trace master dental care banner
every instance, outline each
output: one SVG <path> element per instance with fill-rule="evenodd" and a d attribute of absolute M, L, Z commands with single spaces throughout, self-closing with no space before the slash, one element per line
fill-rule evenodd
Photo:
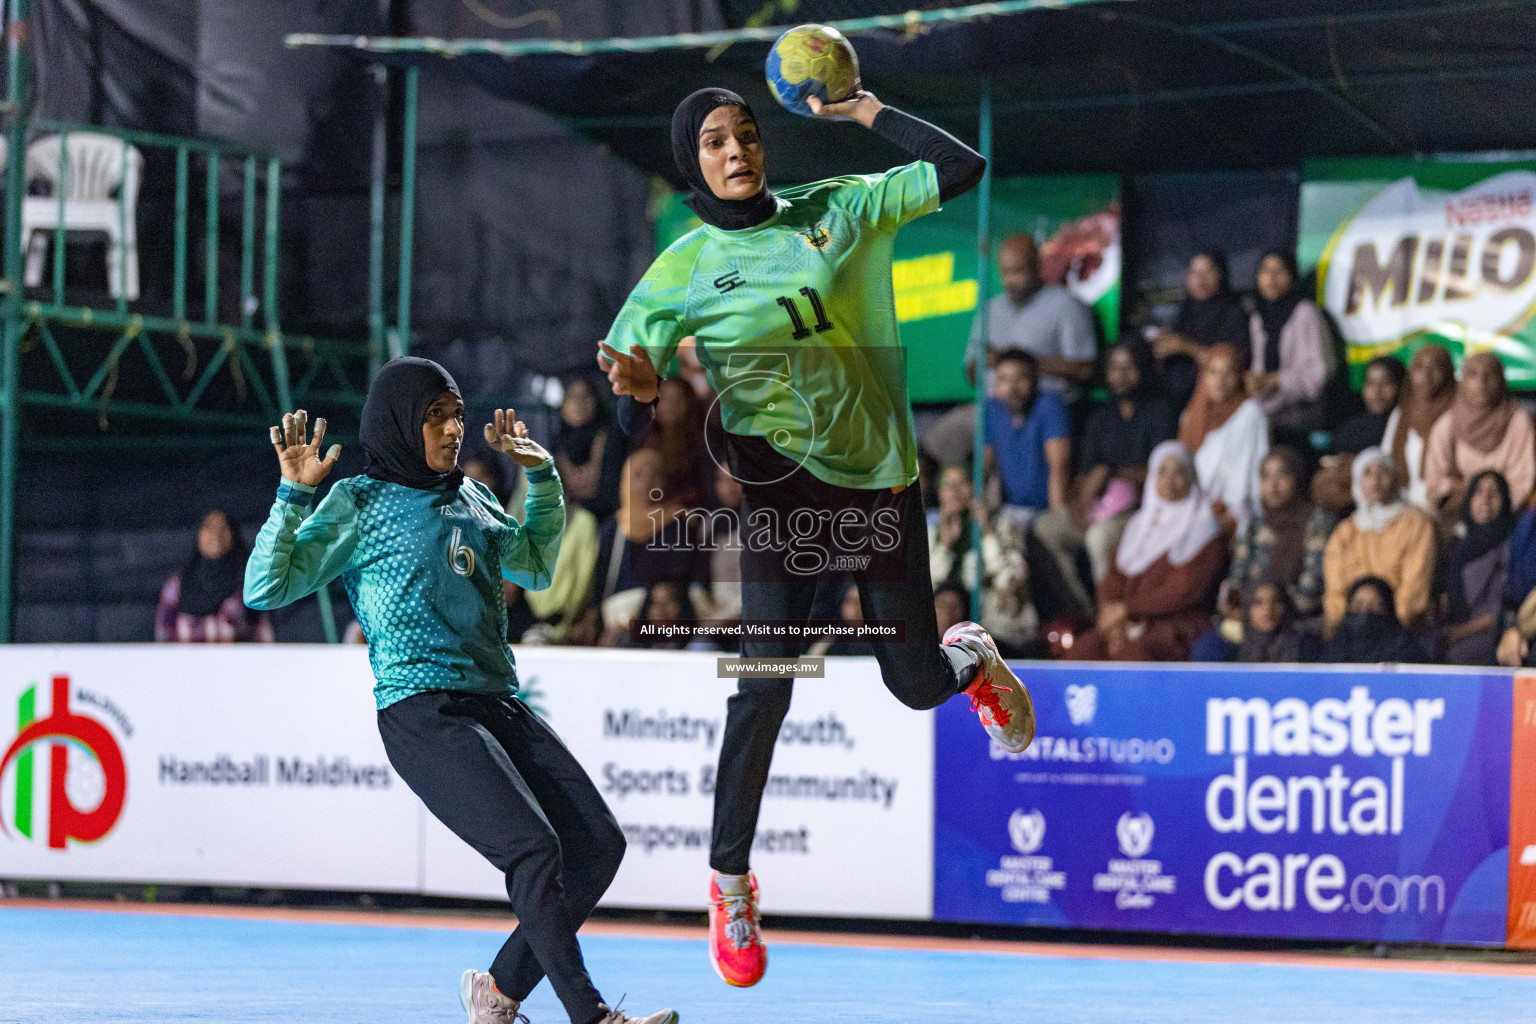
<path fill-rule="evenodd" d="M 370 670 L 362 647 L 262 645 L 0 647 L 0 878 L 190 883 L 428 893 L 505 899 L 503 877 L 429 815 L 390 767 L 377 733 Z M 931 914 L 932 718 L 906 709 L 885 691 L 872 658 L 833 662 L 825 679 L 800 683 L 779 739 L 753 858 L 771 911 L 923 919 Z M 700 910 L 705 904 L 714 771 L 732 680 L 718 680 L 712 655 L 520 648 L 517 655 L 529 702 L 554 725 L 599 787 L 629 837 L 625 859 L 606 905 Z"/>
<path fill-rule="evenodd" d="M 1504 362 L 1511 385 L 1526 389 L 1536 387 L 1536 331 L 1530 320 L 1536 308 L 1536 162 L 1343 160 L 1308 163 L 1300 198 L 1298 261 L 1303 271 L 1316 271 L 1316 297 L 1342 332 L 1357 381 L 1369 359 L 1388 353 L 1406 358 L 1423 343 L 1446 344 L 1459 357 L 1474 351 L 1493 351 Z"/>
<path fill-rule="evenodd" d="M 961 706 L 951 704 L 937 714 L 935 827 L 935 919 L 1108 929 L 1331 939 L 1501 944 L 1505 941 L 1510 819 L 1511 681 L 1508 675 L 1422 669 L 1260 669 L 1134 666 L 1070 667 L 1033 664 L 1023 668 L 1039 709 L 1039 732 L 1031 749 L 1015 757 L 989 746 Z"/>

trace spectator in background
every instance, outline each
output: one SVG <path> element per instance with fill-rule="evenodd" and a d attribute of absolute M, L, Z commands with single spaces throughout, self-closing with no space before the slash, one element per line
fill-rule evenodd
<path fill-rule="evenodd" d="M 1398 405 L 1389 418 L 1382 445 L 1392 458 L 1405 499 L 1416 507 L 1430 510 L 1424 474 L 1427 441 L 1436 422 L 1450 407 L 1455 395 L 1456 385 L 1454 364 L 1449 350 L 1442 345 L 1431 343 L 1423 346 L 1414 353 L 1408 364 L 1407 381 Z"/>
<path fill-rule="evenodd" d="M 179 572 L 169 577 L 161 591 L 156 614 L 155 633 L 156 642 L 272 642 L 275 638 L 269 614 L 250 611 L 243 602 L 243 583 L 248 552 L 242 544 L 234 518 L 223 510 L 213 509 L 203 515 L 189 558 Z"/>
<path fill-rule="evenodd" d="M 1240 663 L 1302 664 L 1317 661 L 1318 646 L 1315 636 L 1299 628 L 1287 584 L 1279 580 L 1264 578 L 1248 589 L 1245 599 L 1245 618 L 1242 642 L 1237 649 L 1235 660 Z"/>
<path fill-rule="evenodd" d="M 993 367 L 1002 351 L 1024 351 L 1037 360 L 1040 390 L 1052 393 L 1070 408 L 1093 373 L 1097 354 L 1095 329 L 1091 311 L 1063 285 L 1046 283 L 1042 274 L 1040 253 L 1033 236 L 1018 233 L 1005 240 L 999 249 L 998 266 L 1004 292 L 990 299 L 984 311 L 987 318 L 988 366 Z M 982 314 L 979 310 L 972 324 L 972 354 L 980 338 Z M 967 369 L 974 381 L 974 355 L 967 354 Z"/>
<path fill-rule="evenodd" d="M 1312 482 L 1313 499 L 1334 513 L 1340 513 L 1351 504 L 1351 466 L 1356 453 L 1373 446 L 1390 446 L 1388 427 L 1403 392 L 1407 368 L 1395 356 L 1378 356 L 1368 363 L 1362 380 L 1361 397 L 1364 408 L 1335 428 Z"/>
<path fill-rule="evenodd" d="M 1033 640 L 1039 621 L 1028 590 L 1028 576 L 1023 543 L 1011 522 L 1004 517 L 988 517 L 979 502 L 974 511 L 982 516 L 982 612 L 980 621 L 1003 649 L 1018 651 Z M 939 522 L 929 529 L 930 575 L 936 586 L 950 582 L 966 590 L 968 607 L 970 588 L 976 584 L 978 559 L 974 545 L 972 490 L 969 469 L 956 465 L 942 470 L 939 487 Z"/>
<path fill-rule="evenodd" d="M 626 646 L 662 650 L 684 650 L 693 639 L 687 633 L 669 636 L 646 635 L 645 626 L 655 624 L 677 624 L 688 626 L 697 623 L 697 617 L 686 585 L 674 583 L 656 583 L 648 587 L 640 612 L 633 621 Z"/>
<path fill-rule="evenodd" d="M 1230 291 L 1225 256 L 1217 251 L 1207 250 L 1192 256 L 1186 271 L 1186 296 L 1180 305 L 1172 324 L 1154 338 L 1153 347 L 1162 371 L 1164 395 L 1176 410 L 1183 408 L 1193 394 L 1199 374 L 1198 362 L 1203 351 L 1215 344 L 1229 344 L 1237 350 L 1239 368 L 1249 366 L 1250 329 L 1248 316 L 1238 297 Z"/>
<path fill-rule="evenodd" d="M 985 429 L 989 460 L 993 462 L 1001 483 L 1004 503 L 1023 527 L 1038 513 L 1066 505 L 1070 471 L 1071 439 L 1067 411 L 1055 395 L 1039 391 L 1036 358 L 1021 351 L 1008 351 L 1000 355 L 994 378 L 994 395 L 987 403 Z"/>
<path fill-rule="evenodd" d="M 1215 593 L 1225 567 L 1226 547 L 1211 504 L 1197 482 L 1193 459 L 1183 444 L 1173 440 L 1158 446 L 1152 455 L 1141 507 L 1127 526 L 1112 567 L 1099 587 L 1099 611 L 1097 625 L 1079 637 L 1067 655 L 1071 660 L 1179 661 L 1188 659 L 1193 642 L 1208 626 Z"/>
<path fill-rule="evenodd" d="M 874 649 L 870 641 L 853 636 L 826 637 L 813 642 L 807 650 L 807 656 L 874 656 Z M 838 621 L 841 626 L 856 628 L 864 623 L 862 604 L 857 585 L 853 583 L 842 584 Z"/>
<path fill-rule="evenodd" d="M 1138 338 L 1127 336 L 1107 353 L 1105 374 L 1110 399 L 1095 406 L 1088 417 L 1084 439 L 1077 451 L 1078 476 L 1071 506 L 1053 510 L 1038 518 L 1034 525 L 1035 536 L 1058 562 L 1075 561 L 1078 551 L 1086 549 L 1095 585 L 1103 580 L 1126 524 L 1134 513 L 1147 476 L 1147 462 L 1157 445 L 1175 436 L 1176 414 L 1155 389 L 1155 361 L 1148 346 Z"/>
<path fill-rule="evenodd" d="M 1262 463 L 1260 473 L 1261 511 L 1238 533 L 1233 560 L 1218 599 L 1218 613 L 1225 619 L 1219 628 L 1202 635 L 1192 656 L 1195 661 L 1230 661 L 1245 637 L 1244 621 L 1249 600 L 1260 583 L 1275 583 L 1285 589 L 1285 604 L 1291 617 L 1312 618 L 1322 611 L 1324 555 L 1335 521 L 1327 511 L 1314 506 L 1303 489 L 1303 464 L 1298 452 L 1288 447 L 1272 448 Z"/>
<path fill-rule="evenodd" d="M 1326 320 L 1315 303 L 1303 297 L 1297 289 L 1298 277 L 1293 255 L 1277 249 L 1264 255 L 1257 268 L 1255 309 L 1250 318 L 1251 361 L 1246 379 L 1247 392 L 1258 401 L 1276 431 L 1290 443 L 1305 444 L 1311 432 L 1324 426 L 1324 387 L 1337 370 L 1336 348 Z"/>
<path fill-rule="evenodd" d="M 620 505 L 613 518 L 601 525 L 595 577 L 595 599 L 602 604 L 605 646 L 617 644 L 634 616 L 640 611 L 646 588 L 657 582 L 707 583 L 711 553 L 697 532 L 698 517 L 684 517 L 686 506 L 666 493 L 661 454 L 654 449 L 642 448 L 631 453 L 621 474 Z"/>
<path fill-rule="evenodd" d="M 1194 456 L 1199 482 L 1229 535 L 1244 528 L 1259 509 L 1259 467 L 1269 447 L 1268 421 L 1258 402 L 1244 396 L 1238 351 L 1230 345 L 1216 344 L 1204 350 L 1198 386 L 1180 420 L 1178 438 Z"/>
<path fill-rule="evenodd" d="M 1444 628 L 1442 635 L 1442 662 L 1455 665 L 1486 666 L 1495 664 L 1505 604 L 1511 537 L 1516 524 L 1507 483 L 1496 471 L 1486 470 L 1473 477 L 1462 506 L 1461 535 L 1448 546 L 1443 561 Z"/>
<path fill-rule="evenodd" d="M 962 584 L 947 580 L 936 587 L 934 595 L 934 604 L 936 617 L 941 637 L 953 626 L 970 618 L 970 593 Z"/>
<path fill-rule="evenodd" d="M 592 513 L 579 505 L 570 505 L 566 511 L 566 524 L 558 557 L 550 584 L 546 589 L 524 592 L 523 597 L 537 624 L 536 630 L 531 636 L 525 629 L 523 643 L 564 643 L 568 629 L 579 619 L 591 602 L 600 543 L 598 522 Z"/>
<path fill-rule="evenodd" d="M 612 423 L 591 382 L 585 376 L 573 375 L 565 381 L 559 421 L 551 451 L 565 488 L 567 507 L 578 505 L 588 510 L 599 521 L 614 513 L 619 499 L 619 478 L 627 451 L 627 438 Z"/>
<path fill-rule="evenodd" d="M 1452 518 L 1462 506 L 1470 479 L 1484 470 L 1495 470 L 1505 478 L 1513 507 L 1524 507 L 1536 483 L 1536 432 L 1529 414 L 1510 398 L 1501 361 L 1490 351 L 1466 356 L 1451 408 L 1438 419 L 1430 433 L 1423 458 L 1426 492 L 1432 509 Z"/>
<path fill-rule="evenodd" d="M 1511 538 L 1506 589 L 1512 604 L 1518 604 L 1536 589 L 1536 507 L 1528 507 L 1523 511 L 1516 509 L 1518 516 Z"/>
<path fill-rule="evenodd" d="M 641 446 L 660 453 L 667 496 L 691 507 L 705 506 L 712 502 L 711 490 L 716 466 L 707 453 L 704 434 L 707 408 L 691 385 L 681 378 L 660 380 L 654 420 Z"/>
<path fill-rule="evenodd" d="M 1070 482 L 1071 439 L 1068 413 L 1056 395 L 1038 390 L 1035 357 L 1022 351 L 1010 350 L 1000 354 L 994 377 L 994 397 L 988 400 L 985 416 L 986 456 L 989 477 L 995 469 L 1002 493 L 1003 515 L 1026 537 L 1036 516 L 1051 510 L 1066 509 Z M 1070 553 L 1046 548 L 1047 559 L 1036 562 L 1036 583 L 1062 606 L 1066 614 L 1080 621 L 1092 620 L 1093 600 Z"/>
<path fill-rule="evenodd" d="M 743 496 L 742 485 L 725 466 L 717 466 L 714 489 L 718 506 L 716 512 L 709 517 L 708 530 L 714 546 L 710 558 L 709 619 L 715 622 L 734 622 L 740 619 L 742 605 L 740 564 L 742 551 L 740 514 Z"/>
<path fill-rule="evenodd" d="M 1367 576 L 1355 581 L 1348 589 L 1346 610 L 1325 651 L 1324 660 L 1333 663 L 1412 663 L 1425 661 L 1425 654 L 1393 611 L 1394 607 L 1401 607 L 1401 598 L 1394 598 L 1393 586 L 1381 577 Z"/>
<path fill-rule="evenodd" d="M 508 508 L 512 497 L 513 487 L 505 466 L 496 455 L 482 449 L 478 449 L 467 458 L 461 461 L 460 466 L 466 476 L 486 486 L 501 504 L 504 509 Z"/>
<path fill-rule="evenodd" d="M 1324 631 L 1330 637 L 1344 619 L 1355 583 L 1370 576 L 1384 580 L 1395 595 L 1397 619 L 1416 627 L 1427 611 L 1435 563 L 1435 529 L 1428 516 L 1402 499 L 1391 457 L 1380 448 L 1368 448 L 1356 457 L 1353 468 L 1354 513 L 1337 526 L 1329 540 L 1324 554 Z"/>

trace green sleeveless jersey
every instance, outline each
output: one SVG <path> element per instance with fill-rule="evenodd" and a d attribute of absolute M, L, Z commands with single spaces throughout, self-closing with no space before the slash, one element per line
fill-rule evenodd
<path fill-rule="evenodd" d="M 822 481 L 847 488 L 874 489 L 909 485 L 917 478 L 917 448 L 892 290 L 892 255 L 895 232 L 910 220 L 939 208 L 938 183 L 933 165 L 919 161 L 876 175 L 833 178 L 777 193 L 778 211 L 760 226 L 731 232 L 704 225 L 679 239 L 660 255 L 633 291 L 608 334 L 607 343 L 622 352 L 641 344 L 660 372 L 669 365 L 682 338 L 694 335 L 699 356 L 719 400 L 722 424 L 731 434 L 760 437 Z"/>

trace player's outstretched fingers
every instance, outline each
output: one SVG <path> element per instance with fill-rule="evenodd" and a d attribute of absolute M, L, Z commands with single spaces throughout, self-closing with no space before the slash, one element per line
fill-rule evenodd
<path fill-rule="evenodd" d="M 328 474 L 334 466 L 340 455 L 342 448 L 341 444 L 333 444 L 330 448 L 321 464 L 321 468 L 324 474 Z M 318 421 L 323 424 L 324 420 Z"/>
<path fill-rule="evenodd" d="M 326 420 L 322 417 L 316 419 L 311 445 L 317 454 L 320 451 L 327 426 Z"/>
<path fill-rule="evenodd" d="M 307 443 L 308 414 L 305 410 L 299 409 L 294 413 L 297 443 L 302 446 Z"/>
<path fill-rule="evenodd" d="M 269 428 L 269 438 L 274 448 L 279 455 L 282 455 L 286 448 L 286 444 L 282 427 L 274 425 Z"/>
<path fill-rule="evenodd" d="M 282 427 L 284 443 L 285 447 L 292 447 L 297 443 L 295 432 L 296 422 L 293 413 L 284 413 L 282 420 Z"/>

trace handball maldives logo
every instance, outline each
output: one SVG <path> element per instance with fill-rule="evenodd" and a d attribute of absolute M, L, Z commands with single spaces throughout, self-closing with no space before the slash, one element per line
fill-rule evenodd
<path fill-rule="evenodd" d="M 110 730 L 98 720 L 71 709 L 69 676 L 59 675 L 52 678 L 52 701 L 46 718 L 37 714 L 37 686 L 27 688 L 17 702 L 18 732 L 0 755 L 0 786 L 14 765 L 14 798 L 9 822 L 4 815 L 4 802 L 0 800 L 0 831 L 7 839 L 34 838 L 37 796 L 35 755 L 43 745 L 48 749 L 47 816 L 47 846 L 65 850 L 69 841 L 90 842 L 103 838 L 119 820 L 125 801 L 127 780 L 123 752 Z M 107 712 L 116 712 L 115 706 L 81 692 L 82 703 L 100 703 Z"/>

